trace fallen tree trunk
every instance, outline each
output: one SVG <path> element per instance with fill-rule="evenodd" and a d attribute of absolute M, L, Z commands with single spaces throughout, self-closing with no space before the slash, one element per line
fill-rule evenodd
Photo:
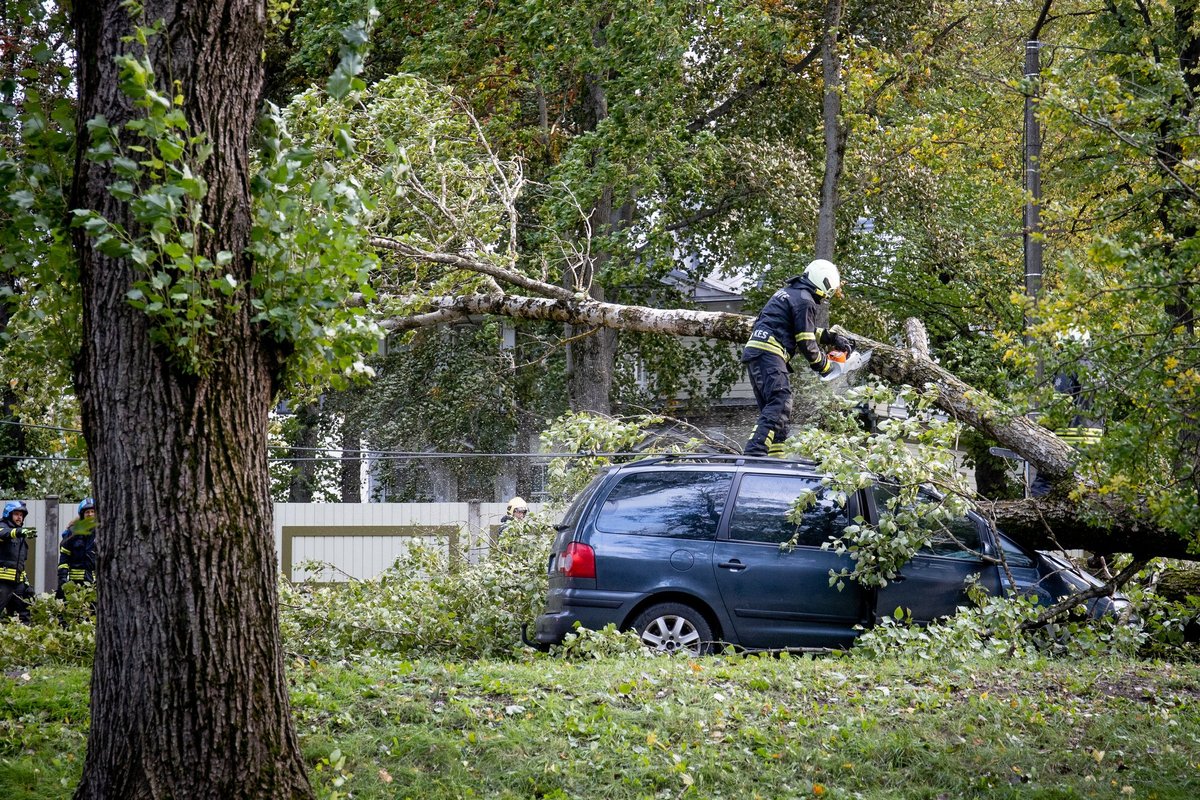
<path fill-rule="evenodd" d="M 1047 550 L 1058 549 L 1080 549 L 1103 553 L 1129 553 L 1139 558 L 1159 557 L 1200 560 L 1200 554 L 1188 551 L 1187 542 L 1172 532 L 1138 521 L 1124 504 L 1087 494 L 1078 501 L 1052 496 L 993 502 L 979 501 L 978 510 L 1005 533 L 1028 547 Z M 1088 521 L 1093 513 L 1103 514 L 1108 523 L 1102 525 L 1092 524 Z"/>
<path fill-rule="evenodd" d="M 977 429 L 1030 462 L 1056 489 L 1050 497 L 982 504 L 982 508 L 999 528 L 1023 543 L 1043 550 L 1063 546 L 1101 552 L 1128 552 L 1140 557 L 1156 556 L 1200 560 L 1200 554 L 1189 552 L 1185 541 L 1172 532 L 1153 526 L 1141 509 L 1092 492 L 1073 469 L 1076 451 L 1048 430 L 982 391 L 975 389 L 934 362 L 916 347 L 907 350 L 844 331 L 855 343 L 857 349 L 873 351 L 865 370 L 891 383 L 937 388 L 937 405 L 955 420 Z M 740 344 L 748 339 L 753 318 L 734 313 L 641 307 L 600 302 L 578 295 L 565 300 L 561 287 L 546 287 L 551 297 L 527 297 L 502 294 L 410 298 L 419 312 L 385 321 L 383 327 L 396 332 L 466 319 L 473 315 L 495 315 L 527 319 L 567 322 L 646 333 L 707 338 Z"/>
<path fill-rule="evenodd" d="M 529 319 L 568 322 L 647 333 L 698 337 L 742 343 L 748 339 L 753 319 L 739 314 L 613 304 L 585 299 L 538 298 L 496 294 L 439 297 L 427 299 L 422 313 L 386 321 L 383 326 L 397 332 L 466 318 L 474 314 L 488 314 Z M 973 388 L 926 357 L 846 331 L 859 350 L 871 350 L 873 354 L 865 369 L 889 382 L 917 386 L 934 385 L 939 390 L 938 405 L 954 419 L 976 428 L 1024 457 L 1052 482 L 1070 477 L 1074 451 L 1050 431 L 1012 411 L 986 393 Z"/>

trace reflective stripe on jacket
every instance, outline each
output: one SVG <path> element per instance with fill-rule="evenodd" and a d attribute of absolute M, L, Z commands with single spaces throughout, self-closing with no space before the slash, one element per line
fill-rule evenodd
<path fill-rule="evenodd" d="M 18 533 L 19 529 L 9 520 L 2 520 L 0 524 L 0 580 L 25 582 L 26 578 L 25 573 L 25 565 L 28 552 L 28 540 Z"/>
<path fill-rule="evenodd" d="M 94 534 L 85 535 L 73 533 L 69 527 L 63 537 L 60 547 L 58 574 L 60 584 L 69 581 L 93 583 L 96 563 L 96 539 Z"/>

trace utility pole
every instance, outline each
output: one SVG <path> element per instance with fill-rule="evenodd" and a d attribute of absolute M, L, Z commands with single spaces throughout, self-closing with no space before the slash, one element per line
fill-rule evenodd
<path fill-rule="evenodd" d="M 1037 37 L 1050 7 L 1050 0 L 1047 0 L 1034 31 L 1025 44 L 1024 155 L 1024 177 L 1025 199 L 1023 229 L 1025 293 L 1032 303 L 1024 318 L 1025 340 L 1029 341 L 1029 329 L 1035 321 L 1033 314 L 1041 289 L 1043 262 L 1043 244 L 1040 215 L 1041 191 L 1040 171 L 1041 137 L 1037 115 L 1038 97 L 1040 93 L 1040 53 L 1041 43 Z M 1028 498 L 1037 471 L 1026 461 L 1024 469 L 1025 494 Z M 1035 374 L 1040 381 L 1043 371 L 1042 362 L 1039 358 Z"/>
<path fill-rule="evenodd" d="M 1041 191 L 1040 172 L 1041 141 L 1040 128 L 1037 118 L 1038 98 L 1040 91 L 1040 54 L 1041 42 L 1036 39 L 1026 41 L 1024 75 L 1026 83 L 1024 107 L 1024 187 L 1026 191 L 1023 227 L 1025 294 L 1036 304 L 1041 289 L 1043 262 L 1043 246 L 1040 216 Z M 1027 329 L 1033 322 L 1031 315 L 1026 314 L 1025 325 Z"/>

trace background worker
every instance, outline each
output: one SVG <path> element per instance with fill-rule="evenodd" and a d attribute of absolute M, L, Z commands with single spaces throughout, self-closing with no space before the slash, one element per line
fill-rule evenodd
<path fill-rule="evenodd" d="M 753 330 L 740 358 L 746 365 L 759 411 L 756 425 L 743 454 L 781 456 L 791 413 L 790 360 L 798 348 L 812 369 L 820 376 L 828 378 L 842 366 L 830 360 L 818 345 L 826 345 L 850 354 L 855 347 L 850 339 L 817 326 L 817 308 L 832 295 L 839 293 L 841 284 L 838 268 L 830 261 L 818 259 L 811 262 L 800 276 L 793 277 L 768 300 L 755 320 Z"/>
<path fill-rule="evenodd" d="M 96 514 L 94 499 L 89 497 L 79 503 L 77 510 L 78 516 L 62 534 L 58 570 L 58 584 L 56 596 L 64 599 L 64 588 L 67 583 L 93 584 L 95 580 L 96 554 L 95 520 Z"/>
<path fill-rule="evenodd" d="M 515 520 L 519 521 L 526 517 L 528 510 L 528 506 L 525 500 L 519 496 L 515 496 L 508 502 L 505 515 L 501 517 L 499 531 L 501 535 L 505 530 L 510 522 Z"/>
<path fill-rule="evenodd" d="M 28 540 L 36 538 L 36 529 L 23 527 L 28 511 L 26 504 L 22 501 L 9 501 L 3 508 L 3 513 L 0 517 L 0 615 L 15 615 L 26 624 L 30 623 L 28 604 L 34 593 L 27 581 L 25 566 L 29 548 Z"/>

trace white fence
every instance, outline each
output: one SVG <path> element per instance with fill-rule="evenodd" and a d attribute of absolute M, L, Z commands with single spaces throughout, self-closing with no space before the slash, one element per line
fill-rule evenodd
<path fill-rule="evenodd" d="M 484 557 L 495 537 L 506 508 L 504 503 L 459 502 L 453 503 L 274 504 L 276 546 L 283 574 L 291 580 L 333 581 L 374 578 L 416 543 L 440 548 L 454 559 L 464 550 L 468 560 L 474 562 Z M 302 565 L 313 560 L 330 565 L 315 571 L 305 569 Z M 530 512 L 538 510 L 540 504 L 530 504 Z"/>
<path fill-rule="evenodd" d="M 462 551 L 471 563 L 484 558 L 495 537 L 507 506 L 503 503 L 462 502 L 458 503 L 394 503 L 320 504 L 276 503 L 274 507 L 274 536 L 281 572 L 290 579 L 331 582 L 352 579 L 371 579 L 390 566 L 415 543 L 439 548 L 455 559 Z M 27 502 L 29 513 L 25 526 L 38 529 L 38 538 L 31 541 L 26 567 L 32 586 L 39 594 L 56 590 L 60 533 L 76 516 L 76 504 L 33 500 Z M 306 571 L 301 565 L 315 560 L 330 565 L 318 571 Z M 537 511 L 541 505 L 532 503 L 529 511 Z"/>

